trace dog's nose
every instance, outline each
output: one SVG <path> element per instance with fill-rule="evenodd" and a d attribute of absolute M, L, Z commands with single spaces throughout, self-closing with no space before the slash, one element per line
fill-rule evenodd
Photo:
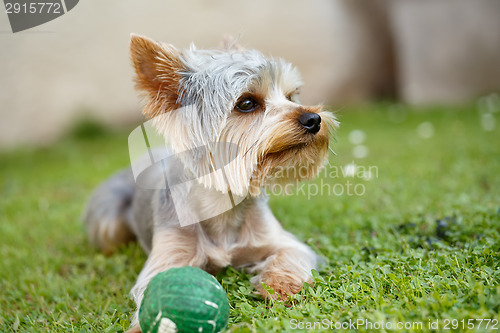
<path fill-rule="evenodd" d="M 300 115 L 298 119 L 301 125 L 310 133 L 315 134 L 320 130 L 321 124 L 321 118 L 317 113 L 305 112 Z"/>

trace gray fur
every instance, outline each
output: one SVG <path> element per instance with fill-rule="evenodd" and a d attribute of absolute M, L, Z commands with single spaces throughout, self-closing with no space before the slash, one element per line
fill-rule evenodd
<path fill-rule="evenodd" d="M 140 178 L 135 179 L 131 168 L 124 169 L 116 173 L 98 187 L 91 196 L 88 203 L 83 217 L 91 242 L 101 248 L 105 248 L 107 244 L 103 244 L 114 231 L 124 227 L 129 229 L 137 239 L 147 254 L 151 251 L 154 226 L 178 226 L 179 222 L 169 189 L 165 185 L 166 176 L 158 163 L 143 171 Z M 167 177 L 177 183 L 181 181 L 178 176 L 184 174 L 179 163 L 170 163 L 168 170 L 172 174 Z M 102 235 L 103 228 L 108 231 Z M 151 183 L 157 186 L 150 187 Z"/>
<path fill-rule="evenodd" d="M 106 252 L 112 252 L 114 245 L 108 240 L 118 237 L 118 244 L 134 238 L 132 234 L 127 229 L 127 221 L 130 220 L 132 213 L 131 209 L 135 191 L 135 181 L 130 169 L 126 169 L 118 172 L 103 183 L 95 190 L 90 199 L 84 212 L 83 217 L 89 236 L 91 242 Z"/>
<path fill-rule="evenodd" d="M 198 111 L 198 117 L 194 118 L 201 122 L 202 132 L 206 137 L 207 142 L 214 141 L 224 126 L 227 115 L 232 109 L 240 95 L 247 91 L 253 86 L 261 84 L 268 86 L 277 86 L 284 72 L 294 82 L 301 83 L 300 76 L 297 70 L 288 63 L 280 59 L 267 58 L 261 53 L 255 50 L 234 51 L 198 50 L 193 46 L 188 50 L 183 51 L 181 58 L 188 70 L 182 73 L 182 79 L 180 83 L 180 91 L 179 100 L 184 107 L 194 106 L 194 110 Z"/>

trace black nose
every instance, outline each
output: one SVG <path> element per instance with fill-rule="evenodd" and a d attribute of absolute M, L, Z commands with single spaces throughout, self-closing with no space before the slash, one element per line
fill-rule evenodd
<path fill-rule="evenodd" d="M 298 119 L 301 125 L 310 133 L 315 134 L 320 130 L 321 124 L 321 117 L 317 114 L 315 113 L 305 112 L 300 115 Z"/>

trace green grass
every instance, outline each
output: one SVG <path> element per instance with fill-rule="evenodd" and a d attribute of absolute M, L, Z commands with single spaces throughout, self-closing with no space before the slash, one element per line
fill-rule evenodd
<path fill-rule="evenodd" d="M 345 323 L 361 320 L 376 322 L 422 322 L 423 328 L 412 331 L 427 331 L 429 321 L 437 321 L 442 331 L 446 319 L 465 320 L 466 331 L 468 319 L 500 319 L 500 129 L 484 131 L 475 107 L 442 107 L 417 110 L 386 104 L 341 109 L 338 113 L 342 124 L 327 171 L 329 176 L 304 185 L 297 195 L 272 197 L 271 205 L 280 222 L 324 257 L 325 265 L 314 274 L 315 284 L 294 297 L 293 304 L 271 303 L 255 296 L 245 273 L 229 268 L 217 276 L 227 291 L 231 306 L 230 330 L 236 332 L 267 332 L 291 330 L 300 322 Z M 133 304 L 127 295 L 146 258 L 137 245 L 128 246 L 114 256 L 105 257 L 89 246 L 80 219 L 82 207 L 93 188 L 114 171 L 128 164 L 127 133 L 108 134 L 87 125 L 51 147 L 42 149 L 21 149 L 0 155 L 0 332 L 121 332 L 127 328 Z M 349 134 L 357 128 L 366 134 L 367 157 L 361 159 L 353 157 Z M 333 172 L 352 162 L 362 168 L 372 167 L 372 178 L 346 177 Z M 421 138 L 416 130 L 422 122 L 431 122 L 435 134 L 429 138 Z M 347 195 L 346 190 L 355 186 L 364 195 Z M 324 195 L 307 196 L 320 188 Z"/>

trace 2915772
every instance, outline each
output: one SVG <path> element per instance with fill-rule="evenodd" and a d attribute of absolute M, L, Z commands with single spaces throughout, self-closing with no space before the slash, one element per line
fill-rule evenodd
<path fill-rule="evenodd" d="M 21 13 L 28 14 L 26 13 L 36 14 L 40 14 L 44 13 L 51 14 L 62 14 L 61 4 L 56 2 L 55 3 L 47 2 L 33 2 L 29 3 L 25 2 L 24 3 L 14 2 L 6 2 L 5 4 L 6 14 L 17 14 Z"/>

